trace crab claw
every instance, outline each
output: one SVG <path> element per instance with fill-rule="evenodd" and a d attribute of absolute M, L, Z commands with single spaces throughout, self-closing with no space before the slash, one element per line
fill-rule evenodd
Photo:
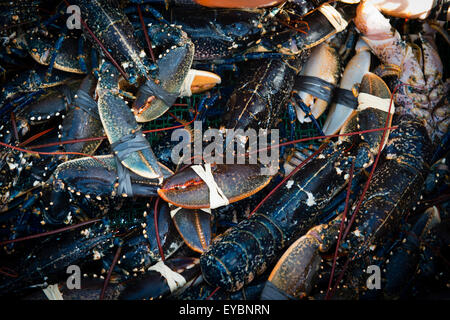
<path fill-rule="evenodd" d="M 179 233 L 188 247 L 197 252 L 202 253 L 208 248 L 211 243 L 212 237 L 212 216 L 209 209 L 202 209 L 204 210 L 196 209 L 192 210 L 168 205 L 171 209 L 171 215 L 174 223 Z"/>
<path fill-rule="evenodd" d="M 256 8 L 271 7 L 285 2 L 285 0 L 219 0 L 221 1 L 215 0 L 195 0 L 193 1 L 202 6 L 208 7 L 219 8 L 233 8 L 237 9 Z"/>
<path fill-rule="evenodd" d="M 193 69 L 190 69 L 180 91 L 180 96 L 191 96 L 192 94 L 196 94 L 204 92 L 211 89 L 216 85 L 221 83 L 221 79 L 219 75 L 211 72 Z"/>
<path fill-rule="evenodd" d="M 261 175 L 261 165 L 220 164 L 211 164 L 211 173 L 214 180 L 220 190 L 229 203 L 238 201 L 248 197 L 256 193 L 266 186 L 270 181 L 273 176 Z M 159 196 L 164 200 L 176 206 L 191 209 L 212 208 L 211 204 L 214 199 L 210 199 L 210 192 L 209 187 L 206 183 L 193 169 L 194 166 L 191 166 L 174 174 L 174 175 L 166 180 L 158 191 Z"/>
<path fill-rule="evenodd" d="M 363 40 L 360 39 L 356 46 L 356 54 L 348 63 L 341 80 L 340 87 L 342 89 L 353 91 L 355 87 L 360 84 L 365 73 L 369 72 L 371 60 L 371 55 L 369 49 Z M 347 105 L 340 103 L 333 103 L 323 128 L 324 135 L 329 135 L 336 134 L 339 130 L 352 115 L 354 113 L 354 109 Z"/>

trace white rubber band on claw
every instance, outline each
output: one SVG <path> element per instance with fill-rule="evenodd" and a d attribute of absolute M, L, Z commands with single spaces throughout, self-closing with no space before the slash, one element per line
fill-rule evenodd
<path fill-rule="evenodd" d="M 178 212 L 179 211 L 183 208 L 182 207 L 178 207 L 174 206 L 175 208 L 171 210 L 170 211 L 171 218 L 173 218 Z M 212 213 L 210 208 L 203 208 L 199 209 L 209 214 L 213 214 Z"/>
<path fill-rule="evenodd" d="M 54 285 L 50 285 L 45 288 L 42 289 L 44 293 L 49 300 L 63 300 L 62 294 L 61 293 L 57 284 L 52 284 Z"/>
<path fill-rule="evenodd" d="M 186 279 L 180 274 L 176 272 L 171 269 L 166 265 L 165 265 L 163 261 L 160 261 L 148 269 L 148 271 L 155 271 L 161 274 L 161 276 L 165 278 L 169 287 L 170 291 L 173 292 L 178 289 L 182 287 L 186 284 Z"/>
<path fill-rule="evenodd" d="M 358 97 L 358 101 L 359 105 L 357 110 L 361 111 L 366 109 L 369 108 L 374 108 L 385 112 L 388 113 L 390 107 L 390 112 L 391 114 L 395 113 L 395 106 L 393 101 L 391 107 L 391 99 L 383 99 L 379 97 L 372 95 L 364 93 L 360 93 Z"/>
<path fill-rule="evenodd" d="M 210 201 L 210 209 L 214 209 L 219 207 L 228 205 L 229 201 L 223 192 L 216 183 L 212 174 L 211 167 L 211 163 L 206 163 L 204 168 L 200 165 L 194 165 L 190 168 L 195 171 L 197 174 L 207 185 L 209 189 Z"/>
<path fill-rule="evenodd" d="M 196 71 L 192 69 L 191 68 L 188 72 L 188 73 L 181 86 L 179 96 L 182 97 L 188 97 L 192 96 L 191 87 L 192 84 L 194 80 L 196 73 Z"/>
<path fill-rule="evenodd" d="M 323 4 L 325 5 L 320 6 L 318 10 L 324 15 L 336 30 L 337 34 L 338 33 L 346 29 L 348 25 L 348 23 L 336 9 L 332 6 L 328 4 Z"/>
<path fill-rule="evenodd" d="M 176 215 L 176 213 L 182 209 L 181 207 L 175 207 L 174 209 L 170 210 L 171 219 L 172 218 Z"/>

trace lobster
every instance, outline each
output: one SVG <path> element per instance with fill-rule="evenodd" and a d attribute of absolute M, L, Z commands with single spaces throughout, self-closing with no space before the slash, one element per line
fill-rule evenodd
<path fill-rule="evenodd" d="M 313 159 L 294 175 L 291 181 L 275 192 L 274 197 L 275 201 L 265 203 L 252 217 L 222 235 L 201 257 L 200 262 L 204 278 L 208 282 L 229 291 L 239 290 L 243 285 L 252 281 L 255 276 L 262 273 L 275 258 L 278 252 L 295 240 L 295 236 L 305 232 L 315 224 L 319 210 L 329 203 L 331 198 L 344 188 L 349 178 L 348 172 L 353 161 L 357 171 L 368 167 L 374 160 L 374 152 L 381 143 L 383 134 L 376 132 L 371 132 L 358 137 L 347 137 L 337 142 L 325 142 L 319 150 L 320 155 Z M 343 132 L 349 132 L 356 127 L 373 128 L 386 124 L 388 112 L 371 107 L 360 111 L 350 120 Z M 382 80 L 371 73 L 364 75 L 361 85 L 361 92 L 366 94 L 375 95 L 383 99 L 389 99 L 390 94 L 389 90 Z"/>

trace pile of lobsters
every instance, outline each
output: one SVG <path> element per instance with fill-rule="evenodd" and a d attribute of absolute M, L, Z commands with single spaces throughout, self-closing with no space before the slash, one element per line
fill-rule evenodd
<path fill-rule="evenodd" d="M 0 296 L 21 299 L 266 299 L 424 299 L 449 298 L 450 242 L 448 139 L 450 88 L 448 17 L 448 0 L 431 1 L 397 0 L 225 0 L 26 0 L 1 3 L 0 90 Z"/>

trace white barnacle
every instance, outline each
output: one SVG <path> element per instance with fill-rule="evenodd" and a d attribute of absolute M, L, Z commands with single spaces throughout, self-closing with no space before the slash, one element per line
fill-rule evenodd
<path fill-rule="evenodd" d="M 318 156 L 318 159 L 325 159 L 325 155 L 321 154 Z"/>
<path fill-rule="evenodd" d="M 338 167 L 335 168 L 338 175 L 341 175 L 343 171 Z"/>

